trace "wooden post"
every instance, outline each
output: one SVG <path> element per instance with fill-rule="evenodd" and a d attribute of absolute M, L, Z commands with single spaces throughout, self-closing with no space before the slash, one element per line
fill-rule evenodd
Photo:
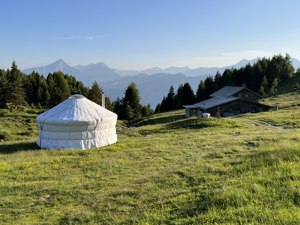
<path fill-rule="evenodd" d="M 105 107 L 105 96 L 106 95 L 102 94 L 102 100 L 101 104 L 102 102 L 102 107 L 106 108 Z"/>

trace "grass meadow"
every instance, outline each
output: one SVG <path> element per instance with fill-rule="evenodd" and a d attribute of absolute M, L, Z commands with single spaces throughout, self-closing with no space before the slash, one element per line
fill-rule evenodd
<path fill-rule="evenodd" d="M 135 127 L 129 128 L 118 126 L 118 143 L 107 147 L 80 151 L 76 150 L 39 150 L 35 143 L 37 133 L 34 114 L 11 114 L 3 111 L 0 120 L 0 224 L 148 224 L 299 224 L 300 219 L 300 117 L 299 92 L 295 91 L 266 99 L 265 103 L 278 107 L 278 109 L 263 113 L 241 115 L 229 118 L 185 119 L 183 110 L 155 115 L 137 123 Z"/>

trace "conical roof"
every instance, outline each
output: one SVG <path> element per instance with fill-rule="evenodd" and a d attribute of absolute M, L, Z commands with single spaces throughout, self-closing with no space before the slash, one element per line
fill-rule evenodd
<path fill-rule="evenodd" d="M 111 119 L 117 119 L 117 114 L 110 111 L 91 101 L 83 96 L 78 94 L 71 96 L 66 100 L 47 111 L 41 114 L 37 118 L 37 122 L 47 124 L 96 124 L 104 120 Z"/>

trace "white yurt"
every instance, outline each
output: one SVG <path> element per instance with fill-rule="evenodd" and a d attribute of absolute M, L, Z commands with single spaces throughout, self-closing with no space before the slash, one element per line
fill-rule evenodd
<path fill-rule="evenodd" d="M 71 96 L 66 100 L 47 111 L 41 114 L 37 118 L 39 133 L 37 143 L 41 148 L 62 149 L 82 149 L 95 148 L 110 145 L 117 142 L 116 128 L 117 114 L 116 114 L 93 102 L 81 95 L 76 94 Z"/>

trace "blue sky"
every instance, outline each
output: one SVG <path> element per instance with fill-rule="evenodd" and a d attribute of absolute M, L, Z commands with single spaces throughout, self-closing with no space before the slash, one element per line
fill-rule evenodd
<path fill-rule="evenodd" d="M 82 65 L 90 63 L 103 62 L 114 68 L 127 69 L 143 69 L 151 67 L 186 66 L 192 67 L 207 66 L 220 66 L 233 64 L 242 59 L 251 59 L 256 57 L 269 56 L 288 53 L 293 57 L 300 59 L 300 1 L 295 0 L 169 0 L 25 0 L 2 0 L 0 16 L 0 68 L 9 68 L 13 59 L 22 68 L 48 64 L 62 58 L 70 65 Z"/>

